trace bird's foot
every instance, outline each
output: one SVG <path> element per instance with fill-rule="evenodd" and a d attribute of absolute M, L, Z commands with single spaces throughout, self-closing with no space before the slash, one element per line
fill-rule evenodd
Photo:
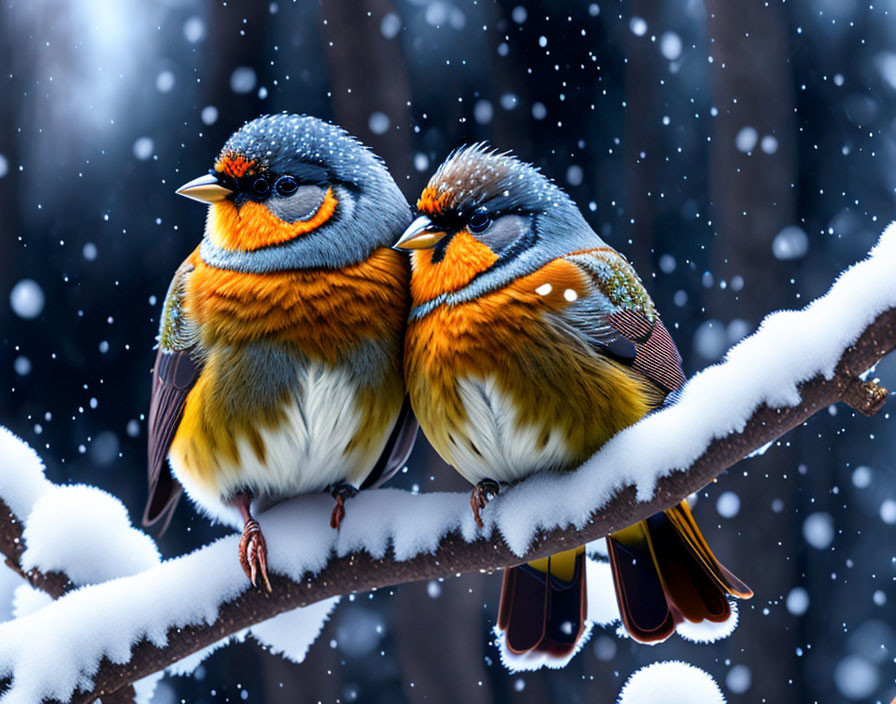
<path fill-rule="evenodd" d="M 343 481 L 333 486 L 331 493 L 336 502 L 332 512 L 330 522 L 331 528 L 338 530 L 345 515 L 345 500 L 355 497 L 359 490 L 351 484 Z"/>
<path fill-rule="evenodd" d="M 258 576 L 260 575 L 265 589 L 268 593 L 272 592 L 267 569 L 267 551 L 265 538 L 257 521 L 250 517 L 245 522 L 239 546 L 239 555 L 240 563 L 246 575 L 254 586 L 258 587 Z"/>
<path fill-rule="evenodd" d="M 495 480 L 489 479 L 482 479 L 474 488 L 471 494 L 471 505 L 475 522 L 479 528 L 483 528 L 484 526 L 480 513 L 485 507 L 488 501 L 499 494 L 500 486 Z"/>

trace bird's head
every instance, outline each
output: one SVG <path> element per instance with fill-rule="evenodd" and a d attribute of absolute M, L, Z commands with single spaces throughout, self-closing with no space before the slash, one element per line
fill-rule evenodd
<path fill-rule="evenodd" d="M 601 245 L 601 241 L 589 227 L 572 201 L 560 188 L 531 165 L 479 143 L 456 150 L 440 165 L 417 201 L 417 216 L 394 246 L 412 252 L 412 292 L 415 305 L 467 290 L 471 297 L 499 288 L 516 278 L 531 273 L 550 261 L 571 252 Z"/>
<path fill-rule="evenodd" d="M 228 269 L 265 271 L 320 267 L 334 268 L 363 261 L 375 248 L 388 247 L 410 221 L 409 207 L 381 160 L 341 128 L 309 116 L 280 114 L 258 117 L 235 132 L 226 143 L 209 173 L 178 188 L 177 193 L 210 205 L 201 254 L 208 263 Z"/>

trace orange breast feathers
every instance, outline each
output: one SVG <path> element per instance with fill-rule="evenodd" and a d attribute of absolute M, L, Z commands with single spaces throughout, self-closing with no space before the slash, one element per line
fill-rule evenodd
<path fill-rule="evenodd" d="M 301 220 L 290 223 L 285 222 L 273 214 L 262 203 L 248 202 L 238 208 L 229 200 L 217 201 L 209 210 L 207 229 L 210 240 L 217 246 L 225 249 L 251 251 L 285 242 L 312 231 L 323 225 L 332 217 L 338 203 L 331 187 L 326 193 L 323 201 L 317 211 L 307 220 Z"/>
<path fill-rule="evenodd" d="M 581 462 L 620 429 L 631 424 L 648 412 L 652 404 L 649 385 L 622 365 L 594 353 L 550 321 L 549 316 L 587 294 L 591 285 L 576 265 L 557 259 L 533 274 L 520 279 L 505 288 L 459 305 L 441 305 L 423 319 L 411 322 L 406 337 L 405 360 L 406 381 L 414 409 L 426 434 L 445 438 L 432 444 L 448 447 L 447 434 L 462 431 L 467 421 L 457 383 L 463 378 L 492 379 L 513 404 L 519 424 L 539 428 L 561 428 L 574 461 Z"/>
<path fill-rule="evenodd" d="M 200 328 L 204 344 L 235 344 L 265 338 L 295 343 L 310 357 L 335 363 L 358 342 L 365 339 L 400 340 L 408 313 L 408 265 L 404 255 L 390 249 L 378 249 L 364 262 L 336 270 L 318 269 L 255 274 L 216 269 L 195 258 L 195 269 L 188 282 L 187 306 Z"/>

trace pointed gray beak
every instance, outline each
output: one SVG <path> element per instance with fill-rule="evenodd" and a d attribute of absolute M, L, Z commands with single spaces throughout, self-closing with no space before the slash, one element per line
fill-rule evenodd
<path fill-rule="evenodd" d="M 405 231 L 399 239 L 393 246 L 394 249 L 405 250 L 410 250 L 427 249 L 434 246 L 446 236 L 446 232 L 437 226 L 433 224 L 429 218 L 425 216 L 418 216 Z"/>
<path fill-rule="evenodd" d="M 175 191 L 176 193 L 199 202 L 209 204 L 223 200 L 233 193 L 233 191 L 220 185 L 217 178 L 211 174 L 207 174 L 191 181 L 183 185 Z"/>

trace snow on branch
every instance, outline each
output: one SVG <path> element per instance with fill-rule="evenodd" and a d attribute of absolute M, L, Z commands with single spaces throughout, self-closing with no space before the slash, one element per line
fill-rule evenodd
<path fill-rule="evenodd" d="M 0 455 L 3 459 L 3 470 L 0 474 L 0 552 L 5 558 L 6 564 L 34 587 L 44 591 L 55 599 L 67 591 L 71 584 L 67 576 L 58 572 L 44 573 L 37 569 L 25 570 L 21 560 L 25 545 L 22 534 L 24 528 L 22 518 L 28 514 L 39 497 L 47 492 L 52 485 L 45 479 L 43 463 L 33 450 L 19 440 L 5 428 L 0 427 Z"/>
<path fill-rule="evenodd" d="M 49 698 L 66 702 L 73 691 L 89 689 L 92 685 L 84 676 L 83 664 L 97 661 L 109 652 L 91 649 L 95 642 L 107 647 L 109 640 L 93 640 L 76 629 L 81 625 L 77 619 L 52 632 L 45 630 L 29 633 L 27 624 L 39 619 L 26 618 L 36 613 L 53 615 L 56 610 L 43 611 L 52 601 L 76 589 L 138 574 L 162 563 L 153 539 L 132 526 L 125 507 L 119 500 L 98 488 L 82 485 L 58 486 L 45 479 L 43 463 L 31 448 L 4 428 L 0 429 L 0 552 L 11 569 L 21 577 L 13 599 L 13 614 L 17 621 L 6 624 L 11 632 L 24 623 L 21 637 L 47 635 L 54 648 L 82 648 L 82 652 L 68 662 L 69 668 L 58 669 L 54 658 L 41 657 L 39 646 L 13 653 L 15 661 L 11 667 L 0 664 L 0 693 L 9 688 L 2 701 L 34 702 Z M 338 599 L 334 598 L 263 621 L 234 636 L 240 639 L 249 633 L 272 651 L 300 663 Z M 106 704 L 149 703 L 161 674 L 157 673 L 102 696 Z M 190 674 L 206 655 L 232 638 L 226 637 L 166 669 L 172 674 Z M 92 603 L 94 615 L 103 611 L 102 603 Z M 127 625 L 115 620 L 108 625 L 113 629 Z M 7 662 L 0 652 L 0 663 Z M 82 598 L 73 596 L 76 603 Z"/>
<path fill-rule="evenodd" d="M 0 554 L 4 554 L 6 564 L 25 581 L 15 588 L 14 613 L 17 617 L 34 612 L 78 586 L 138 572 L 161 561 L 153 541 L 132 528 L 124 506 L 115 498 L 96 488 L 84 486 L 57 487 L 45 478 L 43 463 L 33 450 L 4 428 L 0 428 L 0 455 L 13 470 L 0 475 Z M 107 704 L 150 700 L 158 677 L 150 677 L 140 682 L 120 688 L 112 697 L 107 697 Z M 61 518 L 83 526 L 79 531 L 59 530 Z M 105 560 L 88 559 L 91 552 L 103 554 Z M 19 517 L 27 515 L 27 523 Z"/>
<path fill-rule="evenodd" d="M 861 377 L 896 345 L 896 226 L 889 226 L 868 258 L 841 275 L 826 295 L 799 311 L 783 311 L 767 316 L 757 332 L 734 347 L 723 361 L 690 379 L 678 401 L 620 433 L 575 473 L 531 478 L 502 493 L 484 511 L 485 528 L 475 527 L 466 494 L 415 494 L 387 489 L 364 492 L 351 502 L 339 533 L 329 529 L 330 500 L 322 496 L 301 497 L 278 505 L 259 518 L 268 540 L 273 594 L 249 589 L 236 559 L 238 536 L 224 538 L 191 554 L 158 564 L 137 574 L 74 591 L 33 614 L 0 626 L 0 677 L 11 677 L 12 684 L 0 703 L 53 699 L 89 703 L 274 615 L 335 596 L 413 581 L 502 568 L 595 540 L 672 505 L 702 487 L 745 456 L 782 436 L 818 411 L 840 400 L 870 416 L 883 404 L 887 391 Z M 18 470 L 0 455 L 0 496 L 11 505 L 9 476 Z M 55 644 L 52 658 L 47 657 L 48 643 Z"/>

